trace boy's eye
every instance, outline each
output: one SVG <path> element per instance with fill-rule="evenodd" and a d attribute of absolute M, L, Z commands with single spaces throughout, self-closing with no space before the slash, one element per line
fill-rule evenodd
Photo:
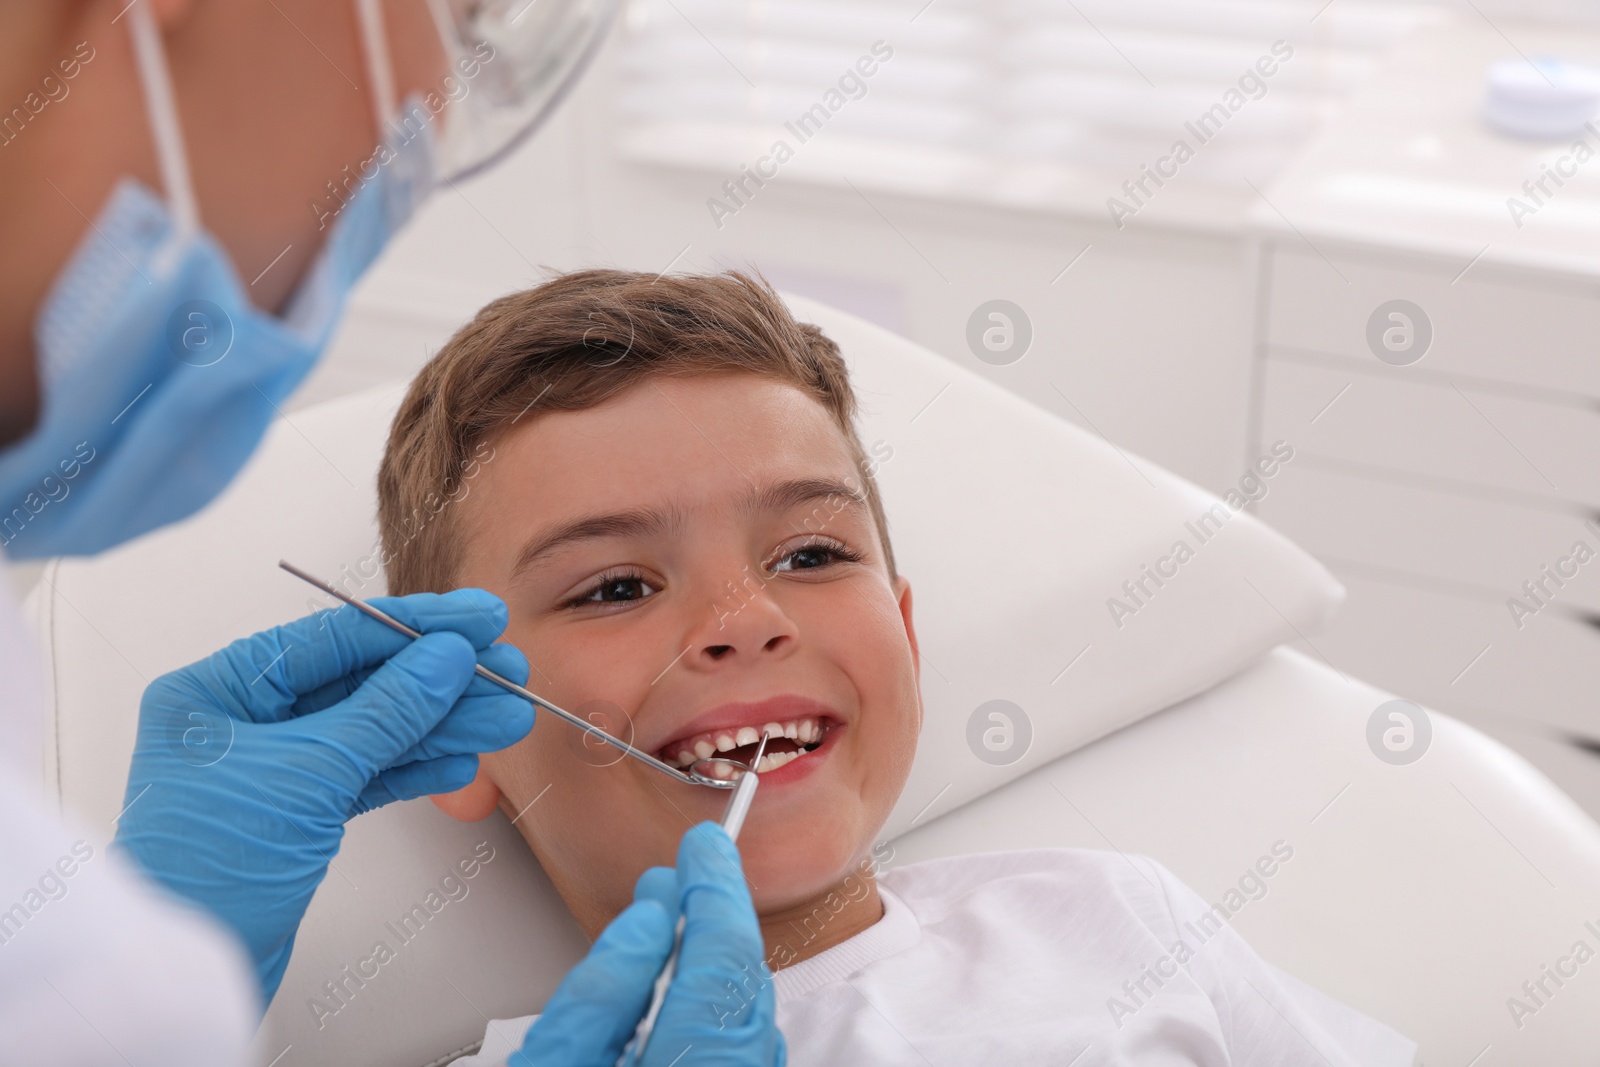
<path fill-rule="evenodd" d="M 859 562 L 862 556 L 842 543 L 830 539 L 810 542 L 791 550 L 780 557 L 770 569 L 773 573 L 821 569 L 837 562 Z"/>
<path fill-rule="evenodd" d="M 621 572 L 603 576 L 585 592 L 565 603 L 563 607 L 577 607 L 590 604 L 623 603 L 645 599 L 655 591 L 648 583 L 644 576 L 634 572 Z M 651 589 L 650 593 L 641 592 L 645 589 Z"/>
<path fill-rule="evenodd" d="M 563 603 L 563 608 L 576 608 L 594 605 L 635 602 L 648 598 L 660 591 L 642 574 L 632 569 L 603 575 L 584 592 Z M 841 542 L 824 539 L 806 543 L 782 554 L 769 569 L 772 573 L 821 570 L 840 562 L 860 562 L 862 555 Z"/>

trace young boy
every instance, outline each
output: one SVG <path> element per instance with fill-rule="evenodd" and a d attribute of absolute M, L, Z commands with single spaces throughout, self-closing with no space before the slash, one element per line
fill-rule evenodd
<path fill-rule="evenodd" d="M 505 637 L 529 657 L 533 690 L 675 765 L 716 754 L 747 757 L 763 731 L 775 733 L 739 844 L 775 987 L 779 1023 L 793 1065 L 894 1064 L 1412 1064 L 1415 1044 L 1261 961 L 1229 926 L 1203 922 L 1208 905 L 1154 860 L 1086 850 L 1047 849 L 946 858 L 883 872 L 872 844 L 907 779 L 922 720 L 910 581 L 896 569 L 872 463 L 854 433 L 855 401 L 838 348 L 813 326 L 797 323 L 765 283 L 738 273 L 680 278 L 601 270 L 578 272 L 489 304 L 416 378 L 396 418 L 378 481 L 390 594 L 479 586 L 504 598 L 511 616 Z M 483 756 L 475 783 L 435 802 L 462 820 L 506 811 L 591 939 L 628 904 L 644 869 L 671 864 L 684 829 L 720 815 L 726 794 L 671 779 L 552 720 L 509 749 Z M 484 1050 L 461 1063 L 497 1064 L 518 1047 L 527 1019 L 492 1026 Z M 738 1012 L 741 991 L 733 990 L 719 1011 Z"/>

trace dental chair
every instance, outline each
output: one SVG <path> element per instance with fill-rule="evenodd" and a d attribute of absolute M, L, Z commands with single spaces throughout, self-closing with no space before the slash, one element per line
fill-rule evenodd
<path fill-rule="evenodd" d="M 893 334 L 819 304 L 791 297 L 795 312 L 840 342 L 862 401 L 861 439 L 874 455 L 898 562 L 914 585 L 926 719 L 915 768 L 878 849 L 890 866 L 961 852 L 1067 845 L 1152 855 L 1214 903 L 1267 961 L 1420 1042 L 1419 1063 L 1481 1067 L 1591 1063 L 1600 1039 L 1600 961 L 1573 962 L 1578 941 L 1600 950 L 1600 826 L 1516 754 L 1454 719 L 1402 703 L 1323 660 L 1312 643 L 1344 594 L 1323 566 L 1249 514 Z M 52 686 L 45 788 L 110 840 L 123 795 L 140 694 L 148 681 L 245 635 L 321 607 L 312 590 L 276 569 L 280 556 L 371 597 L 385 591 L 376 564 L 374 476 L 403 381 L 283 418 L 239 481 L 205 514 L 92 560 L 52 562 L 29 602 Z M 533 1013 L 588 946 L 514 828 L 498 813 L 478 824 L 455 823 L 422 799 L 358 817 L 310 908 L 284 982 L 256 1040 L 260 1064 L 425 1067 L 474 1050 L 487 1020 Z M 1397 756 L 1386 731 L 1410 722 L 1414 747 Z M 1274 462 L 1264 456 L 1250 485 L 1270 486 Z M 1258 860 L 1292 851 L 1266 878 Z M 1533 1009 L 1513 1017 L 1508 997 Z M 569 728 L 542 716 L 535 729 Z M 380 941 L 392 958 L 370 962 Z"/>

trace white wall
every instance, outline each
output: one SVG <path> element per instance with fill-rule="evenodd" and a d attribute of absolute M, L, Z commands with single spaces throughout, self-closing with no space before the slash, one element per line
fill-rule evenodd
<path fill-rule="evenodd" d="M 1233 221 L 1245 204 L 1236 197 L 1186 228 L 1137 222 L 1118 232 L 1097 206 L 1076 217 L 927 201 L 872 190 L 871 175 L 860 176 L 856 188 L 821 186 L 783 173 L 719 230 L 705 204 L 729 175 L 626 162 L 613 149 L 610 103 L 621 52 L 615 36 L 556 120 L 505 165 L 477 182 L 443 190 L 364 284 L 326 366 L 295 399 L 298 406 L 376 381 L 408 375 L 482 302 L 540 279 L 540 270 L 599 265 L 653 271 L 756 265 L 777 284 L 871 317 L 1214 491 L 1234 482 L 1243 468 L 1247 387 L 1247 299 L 1242 244 Z M 1027 311 L 1035 330 L 1031 351 L 1016 364 L 994 368 L 974 358 L 965 341 L 967 319 L 978 304 L 995 297 L 1011 300 Z M 1093 246 L 1066 274 L 1060 272 L 1088 245 Z"/>

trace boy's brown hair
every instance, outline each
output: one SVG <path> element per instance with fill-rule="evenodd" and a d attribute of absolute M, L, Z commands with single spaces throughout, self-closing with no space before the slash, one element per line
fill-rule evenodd
<path fill-rule="evenodd" d="M 885 516 L 872 470 L 853 426 L 857 404 L 839 348 L 816 326 L 797 322 L 764 278 L 733 270 L 717 275 L 675 276 L 598 269 L 574 272 L 490 303 L 449 340 L 413 381 L 393 423 L 378 478 L 382 557 L 390 595 L 453 589 L 462 535 L 454 502 L 466 497 L 486 445 L 511 425 L 540 411 L 588 409 L 653 375 L 682 377 L 738 370 L 792 384 L 821 403 L 837 423 L 855 461 L 882 542 L 890 580 L 897 576 Z"/>

